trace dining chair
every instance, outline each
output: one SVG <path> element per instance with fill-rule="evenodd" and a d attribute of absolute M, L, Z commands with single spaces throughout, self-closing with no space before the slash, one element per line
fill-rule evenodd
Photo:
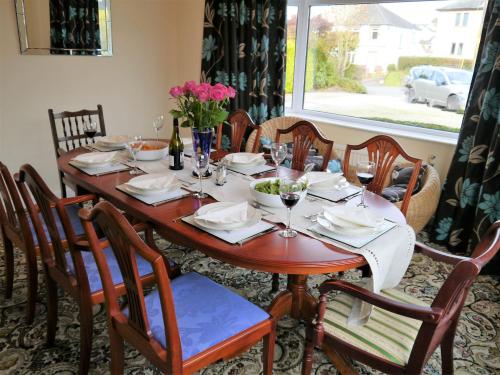
<path fill-rule="evenodd" d="M 417 181 L 418 175 L 422 165 L 422 160 L 411 156 L 406 153 L 396 140 L 386 135 L 378 135 L 358 145 L 347 145 L 345 151 L 343 165 L 344 176 L 349 179 L 354 180 L 354 177 L 349 176 L 350 170 L 350 158 L 352 150 L 358 150 L 367 149 L 368 155 L 368 160 L 375 162 L 375 175 L 373 180 L 367 187 L 368 190 L 378 195 L 380 195 L 392 171 L 397 158 L 403 158 L 407 161 L 413 164 L 413 171 L 400 207 L 401 212 L 406 216 L 411 197 Z"/>
<path fill-rule="evenodd" d="M 289 127 L 284 129 L 276 129 L 275 142 L 293 142 L 293 151 L 291 168 L 296 170 L 303 171 L 305 167 L 307 156 L 308 158 L 310 149 L 318 142 L 323 144 L 324 148 L 322 153 L 323 159 L 321 170 L 326 171 L 331 157 L 334 142 L 326 138 L 314 124 L 306 120 L 302 120 L 295 123 Z"/>
<path fill-rule="evenodd" d="M 248 129 L 256 130 L 257 138 L 260 138 L 261 129 L 260 126 L 255 124 L 247 112 L 241 109 L 238 109 L 230 114 L 226 123 L 219 125 L 217 130 L 216 149 L 218 150 L 222 150 L 222 141 L 224 125 L 228 125 L 230 128 L 230 147 L 229 152 L 232 153 L 240 152 L 244 138 L 247 133 Z M 249 151 L 254 153 L 258 152 L 259 144 L 255 143 L 251 151 Z"/>
<path fill-rule="evenodd" d="M 320 285 L 320 296 L 316 324 L 308 326 L 302 374 L 310 374 L 312 366 L 314 346 L 322 348 L 342 374 L 353 373 L 348 358 L 356 360 L 385 373 L 398 374 L 419 374 L 437 347 L 441 346 L 442 374 L 453 374 L 453 342 L 460 315 L 470 288 L 483 267 L 493 258 L 500 248 L 500 221 L 496 221 L 489 229 L 475 248 L 470 258 L 458 256 L 438 251 L 420 243 L 416 243 L 416 250 L 438 262 L 445 262 L 455 267 L 444 282 L 430 306 L 414 297 L 395 289 L 385 290 L 379 295 L 348 282 L 329 280 Z M 346 320 L 355 297 L 374 306 L 369 321 L 363 326 L 348 326 Z M 327 294 L 332 291 L 341 292 L 328 302 Z"/>
<path fill-rule="evenodd" d="M 106 304 L 111 351 L 111 374 L 123 374 L 124 341 L 134 347 L 163 372 L 170 374 L 186 374 L 194 372 L 218 360 L 227 359 L 239 354 L 263 339 L 264 343 L 263 356 L 264 375 L 272 373 L 275 333 L 275 322 L 269 314 L 237 294 L 195 272 L 186 273 L 174 279 L 170 279 L 164 258 L 142 241 L 124 217 L 110 202 L 99 202 L 92 210 L 83 209 L 80 215 L 103 282 Z M 120 308 L 112 279 L 113 272 L 108 260 L 104 256 L 93 223 L 107 236 L 112 251 L 118 262 L 118 269 L 125 283 L 126 293 L 129 304 L 124 308 Z M 146 296 L 138 275 L 138 265 L 133 256 L 142 257 L 151 265 L 156 282 L 156 288 Z"/>
<path fill-rule="evenodd" d="M 45 274 L 48 300 L 47 344 L 53 346 L 57 327 L 58 309 L 58 286 L 76 300 L 79 306 L 80 314 L 80 359 L 79 370 L 80 374 L 88 373 L 91 353 L 93 321 L 92 305 L 104 303 L 104 294 L 102 284 L 94 257 L 91 252 L 80 220 L 77 214 L 81 204 L 97 201 L 96 196 L 90 194 L 69 198 L 59 198 L 54 195 L 34 168 L 28 164 L 24 164 L 16 176 L 17 184 L 33 223 L 40 247 Z M 123 295 L 126 287 L 118 270 L 118 261 L 108 244 L 107 239 L 102 239 L 102 255 L 106 257 L 113 271 L 112 278 L 117 295 Z M 135 260 L 141 282 L 147 284 L 155 281 L 151 266 L 145 259 L 138 255 Z M 155 246 L 151 227 L 144 224 L 138 224 L 133 228 L 138 231 L 145 231 L 146 240 L 151 247 Z M 166 261 L 166 270 L 174 275 L 178 272 L 173 263 Z M 37 205 L 32 201 L 31 194 Z M 76 221 L 74 213 L 76 209 Z"/>
<path fill-rule="evenodd" d="M 53 109 L 48 110 L 54 148 L 57 159 L 66 152 L 78 147 L 88 146 L 93 140 L 89 141 L 89 138 L 85 135 L 83 127 L 85 121 L 97 121 L 99 126 L 99 130 L 94 136 L 106 136 L 106 131 L 102 106 L 99 103 L 96 110 L 85 109 L 77 111 L 65 111 L 58 113 L 54 113 Z M 68 186 L 77 194 L 79 193 L 78 188 L 72 183 L 65 178 L 63 173 L 59 171 L 59 177 L 61 189 L 61 193 L 63 197 L 67 196 L 66 186 Z"/>
<path fill-rule="evenodd" d="M 4 252 L 5 266 L 5 298 L 8 299 L 12 298 L 15 269 L 14 268 L 14 247 L 23 252 L 25 258 L 27 278 L 27 302 L 26 315 L 27 323 L 31 324 L 34 319 L 38 286 L 38 277 L 37 256 L 39 252 L 39 248 L 35 240 L 34 233 L 27 214 L 24 208 L 17 188 L 14 180 L 7 167 L 0 161 L 0 229 Z M 19 275 L 22 270 L 18 270 Z"/>

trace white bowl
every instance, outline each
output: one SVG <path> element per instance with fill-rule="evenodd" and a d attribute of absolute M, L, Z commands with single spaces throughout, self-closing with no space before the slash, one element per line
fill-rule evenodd
<path fill-rule="evenodd" d="M 269 181 L 275 181 L 277 178 L 263 178 L 259 179 L 256 179 L 250 183 L 249 187 L 251 192 L 252 197 L 254 198 L 256 202 L 265 206 L 277 208 L 283 208 L 285 207 L 281 200 L 279 194 L 273 195 L 275 194 L 269 194 L 260 192 L 255 190 L 255 185 L 262 182 Z M 298 204 L 306 197 L 307 193 L 307 188 L 300 193 L 300 199 Z"/>
<path fill-rule="evenodd" d="M 158 147 L 162 147 L 157 149 L 151 150 L 142 150 L 137 153 L 136 159 L 142 161 L 146 161 L 159 160 L 165 158 L 168 154 L 168 144 L 164 142 L 158 141 L 145 141 L 145 144 Z"/>

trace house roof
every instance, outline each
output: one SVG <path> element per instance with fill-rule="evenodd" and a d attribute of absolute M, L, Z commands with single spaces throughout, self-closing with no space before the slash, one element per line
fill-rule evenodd
<path fill-rule="evenodd" d="M 458 1 L 453 1 L 442 7 L 437 9 L 437 11 L 448 11 L 469 10 L 479 10 L 483 9 L 484 5 L 484 0 L 456 0 Z"/>
<path fill-rule="evenodd" d="M 359 6 L 359 11 L 356 23 L 360 26 L 365 25 L 378 26 L 385 25 L 408 29 L 413 29 L 418 30 L 418 27 L 414 24 L 404 19 L 383 6 L 379 4 L 363 4 Z"/>

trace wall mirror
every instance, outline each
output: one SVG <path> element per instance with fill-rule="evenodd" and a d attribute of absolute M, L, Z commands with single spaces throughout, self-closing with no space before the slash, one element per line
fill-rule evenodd
<path fill-rule="evenodd" d="M 112 56 L 111 17 L 111 0 L 15 0 L 16 13 L 21 54 L 52 55 L 78 55 L 101 56 Z"/>

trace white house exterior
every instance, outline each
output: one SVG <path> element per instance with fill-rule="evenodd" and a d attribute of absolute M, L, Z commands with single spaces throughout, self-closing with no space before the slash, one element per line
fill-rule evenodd
<path fill-rule="evenodd" d="M 433 43 L 432 53 L 436 56 L 469 59 L 475 59 L 477 52 L 477 45 L 480 38 L 481 27 L 483 19 L 483 14 L 484 0 L 459 0 L 450 3 L 438 9 L 437 28 L 435 37 Z"/>

